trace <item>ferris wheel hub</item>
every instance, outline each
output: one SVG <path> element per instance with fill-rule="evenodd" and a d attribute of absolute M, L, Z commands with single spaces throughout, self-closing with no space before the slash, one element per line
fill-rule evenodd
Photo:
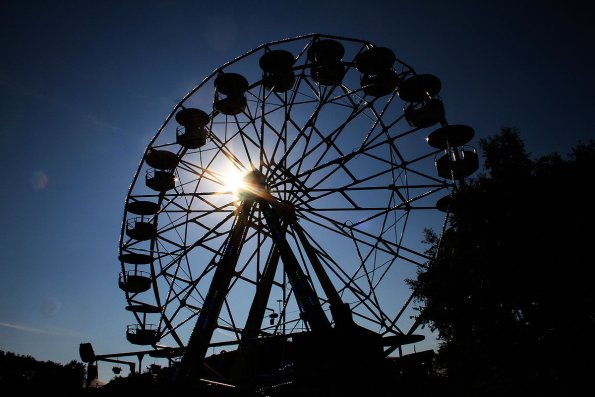
<path fill-rule="evenodd" d="M 253 170 L 244 176 L 242 181 L 242 185 L 240 191 L 240 199 L 245 200 L 255 201 L 262 198 L 267 199 L 270 197 L 269 189 L 266 182 L 266 177 L 261 172 L 257 170 Z"/>

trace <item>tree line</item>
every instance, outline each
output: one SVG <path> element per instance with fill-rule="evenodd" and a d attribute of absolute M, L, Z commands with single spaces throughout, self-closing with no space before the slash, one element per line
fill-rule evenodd
<path fill-rule="evenodd" d="M 461 187 L 449 200 L 450 218 L 445 231 L 440 237 L 436 231 L 426 230 L 425 235 L 430 260 L 427 269 L 418 272 L 416 279 L 408 282 L 414 290 L 423 323 L 437 332 L 440 344 L 437 359 L 438 368 L 449 380 L 450 394 L 466 396 L 534 395 L 557 396 L 592 395 L 591 375 L 595 369 L 593 338 L 595 334 L 595 262 L 592 255 L 595 242 L 595 210 L 591 184 L 595 183 L 595 142 L 578 143 L 566 157 L 555 153 L 531 159 L 517 129 L 505 128 L 495 136 L 480 140 L 485 172 Z"/>
<path fill-rule="evenodd" d="M 48 396 L 61 395 L 59 396 L 76 395 L 82 389 L 85 372 L 85 368 L 83 364 L 74 360 L 64 365 L 50 361 L 39 361 L 30 356 L 24 356 L 0 350 L 0 390 L 3 396 L 41 395 Z"/>

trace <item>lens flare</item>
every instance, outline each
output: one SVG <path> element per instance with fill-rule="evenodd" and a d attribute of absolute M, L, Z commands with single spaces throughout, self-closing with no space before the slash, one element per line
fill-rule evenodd
<path fill-rule="evenodd" d="M 40 170 L 33 172 L 30 178 L 30 182 L 33 189 L 38 190 L 42 190 L 46 188 L 48 184 L 49 180 L 47 174 L 43 171 Z"/>
<path fill-rule="evenodd" d="M 223 173 L 222 178 L 223 185 L 222 188 L 222 192 L 233 195 L 234 199 L 238 199 L 240 191 L 245 187 L 244 177 L 244 173 L 239 170 L 235 168 L 230 168 L 225 172 Z"/>

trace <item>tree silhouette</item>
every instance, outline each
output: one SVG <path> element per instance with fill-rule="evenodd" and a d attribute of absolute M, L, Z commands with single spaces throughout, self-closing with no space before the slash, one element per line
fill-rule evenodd
<path fill-rule="evenodd" d="M 37 360 L 30 356 L 23 356 L 0 350 L 0 390 L 3 396 L 41 395 L 46 396 L 58 396 L 79 395 L 82 389 L 85 372 L 85 368 L 83 364 L 74 360 L 64 365 L 50 361 L 43 362 Z"/>
<path fill-rule="evenodd" d="M 523 392 L 529 395 L 581 395 L 586 392 L 589 375 L 594 369 L 595 304 L 593 290 L 595 275 L 591 248 L 595 243 L 593 203 L 588 191 L 595 178 L 595 143 L 578 144 L 566 159 L 555 153 L 534 160 L 530 160 L 517 130 L 506 128 L 497 136 L 479 141 L 488 173 L 471 182 L 452 198 L 450 224 L 441 239 L 432 231 L 426 231 L 427 251 L 434 259 L 429 262 L 427 271 L 418 273 L 417 279 L 408 281 L 416 292 L 416 299 L 425 306 L 421 311 L 423 322 L 439 333 L 439 362 L 452 381 L 456 392 L 465 395 L 516 395 Z"/>

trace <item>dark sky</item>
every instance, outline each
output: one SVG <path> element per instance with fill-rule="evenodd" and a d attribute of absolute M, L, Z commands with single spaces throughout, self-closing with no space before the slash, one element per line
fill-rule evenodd
<path fill-rule="evenodd" d="M 536 156 L 555 151 L 566 154 L 577 141 L 595 137 L 594 98 L 594 6 L 590 2 L 436 1 L 403 2 L 353 1 L 248 2 L 244 1 L 191 2 L 169 1 L 40 2 L 28 1 L 5 3 L 0 14 L 0 133 L 2 181 L 0 196 L 3 229 L 0 235 L 0 349 L 62 362 L 77 358 L 78 343 L 89 340 L 102 352 L 129 348 L 123 337 L 128 320 L 123 295 L 117 286 L 117 250 L 123 207 L 128 187 L 149 140 L 178 101 L 215 68 L 262 43 L 313 32 L 360 38 L 392 49 L 397 56 L 419 72 L 436 74 L 442 81 L 448 122 L 469 124 L 476 129 L 476 139 L 496 133 L 503 126 L 519 127 L 529 151 Z"/>

